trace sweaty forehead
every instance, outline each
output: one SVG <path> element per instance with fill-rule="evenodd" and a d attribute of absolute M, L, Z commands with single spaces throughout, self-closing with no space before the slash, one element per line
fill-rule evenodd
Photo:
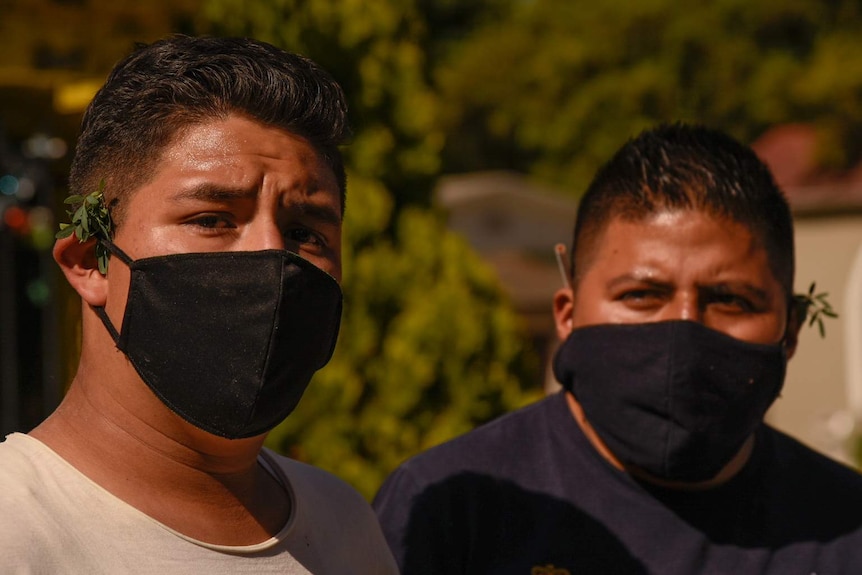
<path fill-rule="evenodd" d="M 762 240 L 751 227 L 745 223 L 703 209 L 661 209 L 655 211 L 643 212 L 621 211 L 603 219 L 595 219 L 583 223 L 575 238 L 572 253 L 572 280 L 574 285 L 578 284 L 589 269 L 594 265 L 603 245 L 610 239 L 608 234 L 622 227 L 613 225 L 617 223 L 633 224 L 671 222 L 675 219 L 686 214 L 707 216 L 710 220 L 722 221 L 744 227 L 750 233 L 753 240 L 762 247 L 765 247 Z M 637 237 L 616 236 L 612 239 L 618 242 L 637 241 Z"/>
<path fill-rule="evenodd" d="M 214 190 L 249 193 L 261 183 L 262 178 L 278 177 L 282 185 L 338 191 L 339 185 L 331 168 L 309 141 L 282 128 L 261 123 L 244 116 L 232 114 L 225 118 L 211 118 L 179 126 L 149 159 L 146 179 L 135 182 L 134 187 L 128 186 L 115 200 L 111 211 L 116 224 L 127 215 L 129 202 L 139 193 L 148 193 L 148 184 L 162 180 L 188 195 L 214 194 Z M 339 218 L 344 206 L 339 205 Z"/>

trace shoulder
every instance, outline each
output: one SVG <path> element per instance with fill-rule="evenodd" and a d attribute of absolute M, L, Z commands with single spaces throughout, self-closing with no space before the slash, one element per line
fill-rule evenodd
<path fill-rule="evenodd" d="M 481 532 L 494 531 L 508 525 L 511 518 L 504 510 L 511 509 L 512 494 L 518 493 L 518 485 L 530 484 L 536 476 L 536 464 L 547 456 L 566 425 L 577 426 L 569 413 L 563 394 L 557 394 L 505 415 L 466 434 L 428 450 L 406 461 L 387 478 L 374 500 L 374 507 L 390 546 L 405 573 L 439 573 L 460 572 L 470 553 L 467 542 L 472 540 Z"/>
<path fill-rule="evenodd" d="M 37 440 L 25 435 L 16 433 L 7 437 L 5 441 L 0 442 L 0 499 L 3 503 L 4 513 L 7 509 L 18 508 L 44 486 L 44 468 L 39 462 L 47 455 L 41 452 L 45 449 Z"/>
<path fill-rule="evenodd" d="M 370 504 L 351 486 L 333 474 L 310 465 L 277 454 L 265 449 L 261 455 L 271 464 L 276 466 L 292 495 L 294 506 L 291 533 L 302 536 L 308 544 L 333 549 L 329 562 L 338 563 L 361 562 L 367 569 L 362 572 L 396 573 L 395 563 Z M 337 549 L 331 547 L 335 540 Z"/>
<path fill-rule="evenodd" d="M 473 505 L 479 500 L 488 501 L 509 485 L 537 489 L 536 480 L 540 483 L 542 474 L 535 471 L 546 460 L 559 460 L 561 451 L 570 449 L 572 435 L 566 434 L 566 426 L 577 426 L 570 414 L 563 395 L 555 394 L 490 422 L 466 434 L 432 448 L 405 461 L 386 479 L 374 500 L 374 508 L 384 524 L 394 515 L 405 521 L 410 511 L 419 507 L 434 508 L 438 516 L 443 508 L 461 508 Z"/>
<path fill-rule="evenodd" d="M 810 492 L 809 498 L 818 494 L 834 499 L 849 498 L 848 502 L 855 501 L 862 503 L 862 474 L 846 465 L 821 454 L 782 432 L 764 425 L 763 436 L 771 448 L 772 462 L 783 481 L 791 487 Z"/>
<path fill-rule="evenodd" d="M 862 542 L 862 475 L 857 471 L 819 453 L 780 431 L 765 426 L 757 437 L 765 442 L 767 456 L 759 476 L 763 481 L 759 491 L 763 496 L 767 510 L 763 512 L 770 520 L 776 533 L 785 540 L 819 542 L 824 559 L 830 557 L 840 565 L 858 564 Z"/>
<path fill-rule="evenodd" d="M 316 501 L 320 500 L 329 502 L 326 507 L 340 510 L 357 508 L 361 510 L 367 508 L 368 504 L 356 490 L 344 481 L 333 474 L 313 466 L 278 454 L 266 448 L 262 454 L 266 459 L 280 470 L 293 492 L 294 497 L 301 502 L 311 500 Z"/>
<path fill-rule="evenodd" d="M 0 516 L 0 547 L 2 551 L 0 565 L 19 564 L 38 564 L 39 558 L 48 554 L 42 545 L 54 546 L 57 533 L 62 532 L 55 509 L 56 493 L 50 488 L 55 481 L 53 473 L 45 460 L 53 455 L 46 447 L 31 437 L 21 434 L 11 434 L 0 445 L 0 509 L 4 510 Z"/>
<path fill-rule="evenodd" d="M 405 461 L 395 474 L 409 476 L 420 482 L 434 481 L 458 472 L 486 473 L 492 475 L 507 475 L 506 469 L 518 461 L 528 461 L 535 456 L 537 446 L 546 445 L 548 440 L 557 435 L 555 431 L 560 425 L 573 423 L 561 394 L 556 394 L 502 416 L 463 435 L 429 449 Z"/>
<path fill-rule="evenodd" d="M 39 443 L 34 439 L 24 434 L 18 433 L 12 433 L 6 437 L 4 441 L 0 442 L 0 462 L 4 463 L 0 469 L 0 477 L 5 479 L 18 474 L 22 468 L 26 469 L 33 470 L 32 459 L 37 456 L 39 449 Z M 11 467 L 14 467 L 15 473 L 9 473 Z"/>

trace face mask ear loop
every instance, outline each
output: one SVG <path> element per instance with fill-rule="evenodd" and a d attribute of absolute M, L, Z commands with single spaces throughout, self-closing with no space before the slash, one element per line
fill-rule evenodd
<path fill-rule="evenodd" d="M 119 342 L 120 334 L 113 325 L 103 306 L 90 306 L 100 319 L 116 344 Z M 110 240 L 104 239 L 98 240 L 105 248 L 128 266 L 134 262 L 131 258 Z"/>
<path fill-rule="evenodd" d="M 111 322 L 103 306 L 90 306 L 93 310 L 101 320 L 105 327 L 108 331 L 115 343 L 115 344 L 119 342 L 119 334 Z"/>
<path fill-rule="evenodd" d="M 128 266 L 132 266 L 133 260 L 122 250 L 111 241 L 108 239 L 99 239 L 99 243 L 111 252 L 111 254 L 116 256 Z"/>

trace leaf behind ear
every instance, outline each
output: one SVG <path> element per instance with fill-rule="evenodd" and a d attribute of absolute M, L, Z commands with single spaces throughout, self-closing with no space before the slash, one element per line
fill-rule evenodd
<path fill-rule="evenodd" d="M 60 224 L 60 229 L 55 235 L 55 239 L 63 239 L 70 236 L 75 232 L 75 228 L 69 224 Z"/>
<path fill-rule="evenodd" d="M 106 275 L 108 267 L 110 252 L 101 243 L 97 243 L 95 249 L 97 260 L 99 270 L 102 275 Z"/>

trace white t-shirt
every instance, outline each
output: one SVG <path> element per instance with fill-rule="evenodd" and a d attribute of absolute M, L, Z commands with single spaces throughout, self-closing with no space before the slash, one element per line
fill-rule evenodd
<path fill-rule="evenodd" d="M 356 491 L 332 474 L 264 450 L 261 455 L 262 462 L 286 488 L 292 500 L 292 515 L 280 532 L 269 540 L 250 546 L 220 546 L 194 540 L 165 526 L 98 486 L 41 442 L 25 434 L 11 434 L 0 445 L 0 574 L 111 574 L 134 573 L 163 575 L 269 573 L 294 574 L 397 574 L 397 569 L 371 508 Z"/>

